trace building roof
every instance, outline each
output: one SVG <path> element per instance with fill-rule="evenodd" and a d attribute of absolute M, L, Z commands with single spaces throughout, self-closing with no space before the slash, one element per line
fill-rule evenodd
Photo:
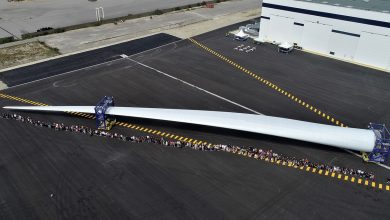
<path fill-rule="evenodd" d="M 352 8 L 371 11 L 381 12 L 386 13 L 390 13 L 390 0 L 296 0 L 299 1 L 310 2 L 328 5 L 343 7 Z"/>

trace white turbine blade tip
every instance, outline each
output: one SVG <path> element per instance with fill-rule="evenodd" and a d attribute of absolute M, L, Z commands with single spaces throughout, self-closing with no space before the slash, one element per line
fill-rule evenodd
<path fill-rule="evenodd" d="M 28 106 L 4 106 L 3 109 L 24 109 L 30 107 Z"/>

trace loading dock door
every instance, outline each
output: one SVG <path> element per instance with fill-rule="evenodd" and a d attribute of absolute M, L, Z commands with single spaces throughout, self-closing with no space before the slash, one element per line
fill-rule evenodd
<path fill-rule="evenodd" d="M 281 43 L 284 42 L 290 42 L 291 40 L 290 38 L 292 30 L 293 23 L 293 19 L 288 17 L 284 17 L 276 15 L 272 15 L 274 16 L 271 16 L 270 25 L 268 30 L 270 39 L 273 41 Z"/>
<path fill-rule="evenodd" d="M 304 23 L 294 22 L 292 28 L 291 36 L 291 40 L 287 42 L 298 44 L 297 45 L 301 46 L 302 40 L 302 36 L 304 28 Z"/>
<path fill-rule="evenodd" d="M 390 36 L 383 35 L 372 33 L 362 32 L 360 38 L 355 57 L 356 61 L 371 65 L 382 68 L 387 69 L 389 68 L 390 58 Z"/>
<path fill-rule="evenodd" d="M 331 33 L 329 44 L 329 53 L 333 52 L 333 55 L 339 58 L 348 60 L 352 60 L 354 57 L 360 37 L 360 35 L 334 30 Z"/>
<path fill-rule="evenodd" d="M 269 35 L 269 31 L 270 19 L 262 18 L 261 17 L 260 24 L 260 29 L 259 38 L 265 41 L 269 41 L 270 40 Z"/>
<path fill-rule="evenodd" d="M 329 25 L 315 22 L 311 22 L 307 21 L 305 24 L 303 33 L 302 38 L 302 45 L 303 49 L 311 50 L 312 51 L 324 53 L 328 54 L 328 49 L 329 37 L 333 26 Z"/>

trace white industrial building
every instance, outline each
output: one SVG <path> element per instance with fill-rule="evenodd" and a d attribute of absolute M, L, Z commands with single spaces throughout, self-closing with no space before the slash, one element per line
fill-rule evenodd
<path fill-rule="evenodd" d="M 390 71 L 390 0 L 263 0 L 260 27 L 259 39 L 268 42 L 280 43 L 287 42 L 301 47 L 305 50 L 311 51 L 349 61 L 360 63 Z"/>

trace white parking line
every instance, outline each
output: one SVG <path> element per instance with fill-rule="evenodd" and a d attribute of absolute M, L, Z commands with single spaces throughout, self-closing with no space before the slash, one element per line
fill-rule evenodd
<path fill-rule="evenodd" d="M 251 112 L 257 114 L 262 115 L 262 113 L 256 111 L 248 107 L 242 105 L 233 101 L 216 94 L 200 87 L 183 80 L 168 74 L 164 72 L 152 67 L 145 64 L 139 62 L 130 58 L 127 58 L 127 59 L 140 65 L 147 68 L 152 70 L 163 75 L 187 85 L 201 91 L 218 98 L 219 99 L 226 101 L 234 105 L 238 106 Z"/>
<path fill-rule="evenodd" d="M 56 77 L 61 76 L 82 70 L 102 65 L 107 64 L 124 59 L 127 59 L 132 61 L 147 68 L 151 69 L 159 73 L 176 80 L 206 93 L 223 100 L 240 107 L 256 114 L 263 115 L 263 114 L 247 107 L 235 102 L 223 97 L 204 89 L 197 86 L 175 77 L 156 69 L 129 58 L 130 57 L 122 53 L 121 58 L 109 61 L 104 62 L 97 64 L 85 67 L 70 71 L 51 76 L 39 79 L 21 84 L 6 88 L 6 89 L 0 91 L 5 91 L 14 88 L 29 84 L 40 81 Z M 153 48 L 134 54 L 131 55 L 131 57 L 160 48 L 186 40 L 187 39 L 180 39 L 180 40 L 169 43 Z M 375 163 L 378 165 L 386 169 L 390 170 L 390 167 L 383 164 Z M 361 158 L 362 156 L 351 151 L 343 149 L 348 152 L 350 152 L 349 153 Z M 63 57 L 63 56 L 59 57 L 55 57 L 54 59 L 60 58 Z M 70 54 L 69 54 L 65 56 L 67 56 L 72 55 Z M 4 69 L 0 71 L 5 71 Z M 77 54 L 78 53 L 73 53 L 73 54 Z M 81 51 L 84 52 L 86 51 Z"/>
<path fill-rule="evenodd" d="M 44 80 L 52 78 L 59 76 L 61 76 L 75 72 L 86 69 L 102 65 L 111 63 L 125 58 L 128 57 L 129 56 L 125 55 L 126 57 L 122 57 L 123 53 L 120 58 L 113 60 L 104 62 L 89 66 L 73 70 L 55 75 L 39 79 L 24 83 L 6 88 L 6 89 L 0 91 L 5 91 L 10 89 L 33 83 Z M 162 45 L 157 47 L 142 51 L 138 53 L 133 54 L 130 56 L 134 56 L 147 52 L 167 46 L 173 44 L 186 40 L 187 39 L 182 39 Z"/>
<path fill-rule="evenodd" d="M 139 62 L 128 57 L 125 59 L 127 59 L 140 65 L 147 68 L 164 75 L 168 77 L 183 83 L 194 88 L 204 92 L 218 98 L 223 100 L 240 107 L 256 114 L 263 115 L 263 114 L 252 109 L 248 107 L 242 105 L 233 101 L 218 95 L 214 93 L 197 86 L 192 84 L 188 82 L 168 74 L 164 72 L 152 67 L 145 64 Z M 347 152 L 351 154 L 360 158 L 362 158 L 362 156 L 352 151 L 345 149 L 343 149 Z M 386 169 L 390 170 L 390 167 L 383 164 L 378 163 L 374 163 Z M 120 55 L 124 57 L 128 55 Z"/>

